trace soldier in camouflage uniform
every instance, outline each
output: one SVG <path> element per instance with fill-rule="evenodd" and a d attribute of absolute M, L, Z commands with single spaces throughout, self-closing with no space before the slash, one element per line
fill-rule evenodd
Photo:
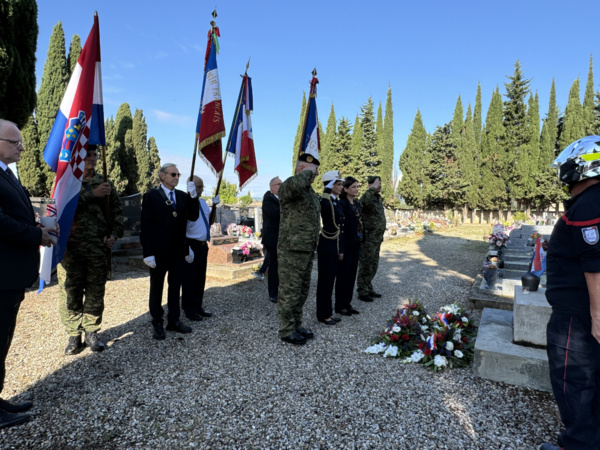
<path fill-rule="evenodd" d="M 95 172 L 97 161 L 97 152 L 95 146 L 89 145 L 87 152 L 83 177 L 77 207 L 63 259 L 57 269 L 60 292 L 59 314 L 69 336 L 68 344 L 64 354 L 72 355 L 80 352 L 83 348 L 81 333 L 85 331 L 85 343 L 93 351 L 98 352 L 104 350 L 104 344 L 98 341 L 96 333 L 100 328 L 104 306 L 104 296 L 108 270 L 107 254 L 113 246 L 117 238 L 122 236 L 124 230 L 121 203 L 112 182 L 104 182 L 102 175 Z M 105 208 L 107 194 L 109 196 L 110 214 L 110 223 L 107 227 Z M 110 229 L 110 237 L 106 234 Z"/>
<path fill-rule="evenodd" d="M 360 300 L 367 301 L 373 301 L 373 297 L 381 297 L 381 294 L 374 291 L 372 281 L 376 273 L 378 268 L 380 248 L 384 233 L 386 229 L 386 219 L 382 199 L 379 193 L 381 190 L 381 180 L 379 176 L 369 176 L 367 179 L 369 188 L 363 195 L 360 200 L 360 204 L 362 208 L 364 224 L 365 239 L 362 245 L 359 261 L 359 268 L 357 280 L 357 289 Z"/>
<path fill-rule="evenodd" d="M 301 345 L 314 336 L 311 331 L 302 327 L 302 311 L 309 291 L 314 252 L 317 246 L 320 229 L 320 199 L 310 186 L 318 172 L 319 161 L 310 154 L 304 153 L 299 157 L 296 167 L 296 175 L 289 178 L 280 186 L 279 193 L 281 216 L 277 249 L 279 282 L 278 299 L 279 337 L 284 341 L 297 345 Z"/>

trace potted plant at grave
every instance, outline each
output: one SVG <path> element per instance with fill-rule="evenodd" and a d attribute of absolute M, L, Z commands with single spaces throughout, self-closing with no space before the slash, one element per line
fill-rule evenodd
<path fill-rule="evenodd" d="M 498 261 L 499 261 L 498 257 L 492 257 L 488 261 L 484 262 L 484 266 L 483 276 L 485 281 L 487 285 L 487 289 L 493 289 L 497 281 L 498 273 Z"/>
<path fill-rule="evenodd" d="M 227 235 L 232 236 L 239 236 L 239 229 L 238 225 L 232 223 L 228 225 L 226 231 L 227 231 Z"/>

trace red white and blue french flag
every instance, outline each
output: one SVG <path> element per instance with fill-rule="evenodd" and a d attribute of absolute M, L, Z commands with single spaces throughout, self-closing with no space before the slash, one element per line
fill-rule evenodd
<path fill-rule="evenodd" d="M 56 214 L 60 228 L 60 236 L 56 245 L 48 249 L 42 246 L 42 256 L 40 268 L 40 292 L 50 280 L 51 271 L 63 259 L 70 230 L 77 206 L 88 144 L 105 145 L 105 139 L 101 68 L 101 61 L 98 14 L 94 18 L 94 23 L 77 62 L 61 104 L 43 154 L 44 159 L 56 174 L 53 186 L 52 197 L 55 201 L 54 207 L 49 209 L 49 214 Z"/>
<path fill-rule="evenodd" d="M 234 116 L 228 143 L 226 149 L 229 155 L 235 158 L 235 170 L 238 175 L 240 191 L 258 175 L 253 138 L 251 115 L 253 108 L 253 100 L 251 78 L 244 74 L 237 104 L 235 118 Z"/>
<path fill-rule="evenodd" d="M 314 75 L 310 83 L 310 91 L 305 118 L 302 137 L 298 155 L 305 153 L 312 155 L 314 158 L 318 159 L 320 150 L 320 135 L 318 127 L 318 118 L 316 102 L 318 80 Z M 316 71 L 312 73 L 316 74 Z"/>
<path fill-rule="evenodd" d="M 205 61 L 205 66 L 202 93 L 196 131 L 199 154 L 216 176 L 223 168 L 221 138 L 225 136 L 225 127 L 222 106 L 221 95 L 216 56 L 218 52 L 218 38 L 220 34 L 218 27 L 214 26 L 209 32 Z"/>
<path fill-rule="evenodd" d="M 542 247 L 541 241 L 540 237 L 537 237 L 532 260 L 532 264 L 531 273 L 537 277 L 539 277 L 545 272 L 546 268 L 546 259 L 544 251 Z"/>

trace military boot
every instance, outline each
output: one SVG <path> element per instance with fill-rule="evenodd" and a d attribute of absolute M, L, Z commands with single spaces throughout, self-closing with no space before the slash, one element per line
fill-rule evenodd
<path fill-rule="evenodd" d="M 98 340 L 97 333 L 95 332 L 86 332 L 85 335 L 85 344 L 89 347 L 92 352 L 100 352 L 104 350 L 104 344 Z"/>
<path fill-rule="evenodd" d="M 81 335 L 76 335 L 78 336 L 70 336 L 68 341 L 68 345 L 66 346 L 65 351 L 64 350 L 65 355 L 74 355 L 80 353 L 83 348 L 81 337 Z"/>

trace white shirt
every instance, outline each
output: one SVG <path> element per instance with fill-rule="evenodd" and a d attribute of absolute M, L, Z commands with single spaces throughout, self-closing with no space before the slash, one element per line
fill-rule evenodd
<path fill-rule="evenodd" d="M 167 196 L 167 199 L 170 200 L 171 200 L 170 195 L 171 192 L 173 192 L 173 195 L 176 201 L 176 197 L 175 190 L 170 190 L 163 185 L 165 184 L 161 184 L 161 188 L 163 189 Z"/>
<path fill-rule="evenodd" d="M 199 212 L 199 218 L 195 221 L 187 220 L 186 235 L 187 238 L 202 241 L 207 241 L 210 231 L 207 227 L 202 216 L 202 212 Z M 200 207 L 204 213 L 206 218 L 207 223 L 208 223 L 210 212 L 210 210 L 205 200 L 199 198 Z"/>

